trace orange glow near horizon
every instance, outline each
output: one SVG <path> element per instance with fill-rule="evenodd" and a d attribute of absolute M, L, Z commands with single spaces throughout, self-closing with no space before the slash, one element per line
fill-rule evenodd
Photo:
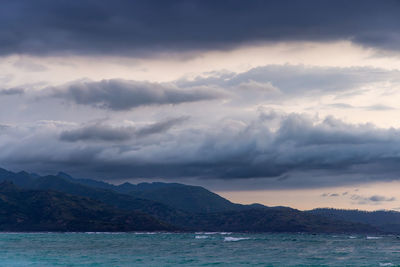
<path fill-rule="evenodd" d="M 399 210 L 400 206 L 400 181 L 395 181 L 391 182 L 386 182 L 366 184 L 348 187 L 336 187 L 312 189 L 272 190 L 235 191 L 218 191 L 216 193 L 228 199 L 232 202 L 246 204 L 259 203 L 268 206 L 286 206 L 302 210 L 307 210 L 317 208 L 357 209 L 370 211 L 386 209 L 389 210 Z M 385 196 L 386 200 L 378 201 L 365 200 L 374 196 Z"/>

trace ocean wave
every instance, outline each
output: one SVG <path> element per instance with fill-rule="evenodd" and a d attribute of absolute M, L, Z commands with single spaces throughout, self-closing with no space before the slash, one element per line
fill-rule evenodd
<path fill-rule="evenodd" d="M 251 238 L 245 237 L 225 237 L 224 240 L 226 242 L 234 242 L 244 240 L 248 240 Z"/>
<path fill-rule="evenodd" d="M 394 266 L 394 264 L 392 263 L 379 263 L 379 266 Z"/>
<path fill-rule="evenodd" d="M 382 237 L 371 236 L 367 236 L 366 239 L 371 240 L 381 239 Z"/>
<path fill-rule="evenodd" d="M 195 234 L 200 235 L 214 235 L 218 234 L 223 235 L 229 235 L 233 233 L 231 232 L 195 232 Z"/>
<path fill-rule="evenodd" d="M 205 235 L 197 235 L 196 234 L 195 239 L 205 239 L 210 237 L 206 235 Z"/>
<path fill-rule="evenodd" d="M 133 234 L 138 235 L 151 235 L 162 234 L 162 232 L 133 232 Z"/>
<path fill-rule="evenodd" d="M 104 235 L 109 234 L 113 235 L 118 234 L 126 234 L 143 235 L 149 235 L 166 234 L 163 232 L 82 232 L 85 234 L 100 234 Z M 72 232 L 75 233 L 83 233 L 81 232 Z"/>

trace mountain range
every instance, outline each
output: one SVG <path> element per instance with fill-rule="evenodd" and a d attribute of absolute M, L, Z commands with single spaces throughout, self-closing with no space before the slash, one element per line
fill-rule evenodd
<path fill-rule="evenodd" d="M 286 207 L 268 207 L 260 204 L 244 205 L 234 203 L 202 187 L 173 183 L 145 183 L 135 184 L 127 183 L 116 185 L 96 180 L 75 178 L 63 172 L 53 175 L 43 176 L 26 172 L 13 172 L 0 168 L 0 231 L 218 231 L 241 232 L 295 232 L 330 233 L 377 233 L 386 232 L 395 233 L 400 232 L 400 212 L 391 212 L 369 213 L 358 211 L 343 211 L 331 209 L 318 209 L 310 211 L 301 211 Z M 386 224 L 377 218 L 383 214 L 388 215 Z M 358 216 L 357 212 L 364 215 Z"/>

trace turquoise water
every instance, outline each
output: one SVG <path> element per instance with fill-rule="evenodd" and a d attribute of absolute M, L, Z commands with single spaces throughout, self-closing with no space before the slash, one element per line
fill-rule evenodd
<path fill-rule="evenodd" d="M 129 266 L 393 266 L 400 265 L 400 240 L 395 236 L 335 235 L 285 234 L 247 234 L 225 233 L 188 233 L 182 234 L 154 233 L 1 233 L 0 238 L 0 266 Z"/>

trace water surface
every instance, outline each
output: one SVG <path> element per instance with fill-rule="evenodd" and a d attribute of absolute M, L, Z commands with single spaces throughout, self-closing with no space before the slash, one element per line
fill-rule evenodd
<path fill-rule="evenodd" d="M 247 234 L 225 233 L 189 233 L 181 234 L 159 233 L 1 233 L 0 238 L 0 266 L 7 266 L 178 266 L 400 266 L 400 240 L 395 236 L 335 235 L 287 234 Z"/>

